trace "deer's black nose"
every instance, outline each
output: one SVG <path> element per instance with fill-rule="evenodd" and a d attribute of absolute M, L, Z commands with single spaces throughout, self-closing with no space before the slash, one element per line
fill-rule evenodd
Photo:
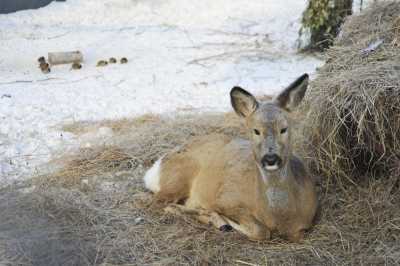
<path fill-rule="evenodd" d="M 268 154 L 264 155 L 261 161 L 263 167 L 268 166 L 272 166 L 278 164 L 280 160 L 279 156 L 276 154 Z"/>

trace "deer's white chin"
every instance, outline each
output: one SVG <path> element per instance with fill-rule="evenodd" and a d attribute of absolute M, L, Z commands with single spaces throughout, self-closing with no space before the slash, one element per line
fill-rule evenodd
<path fill-rule="evenodd" d="M 277 164 L 273 165 L 267 165 L 263 168 L 267 171 L 275 171 L 279 169 L 277 168 L 279 168 Z"/>

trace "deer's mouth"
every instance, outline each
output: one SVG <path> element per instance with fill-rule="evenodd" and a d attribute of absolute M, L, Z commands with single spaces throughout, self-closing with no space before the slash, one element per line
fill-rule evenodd
<path fill-rule="evenodd" d="M 264 166 L 264 168 L 265 170 L 270 171 L 274 171 L 279 169 L 280 167 L 279 166 L 275 164 L 276 165 L 268 166 L 270 165 Z"/>

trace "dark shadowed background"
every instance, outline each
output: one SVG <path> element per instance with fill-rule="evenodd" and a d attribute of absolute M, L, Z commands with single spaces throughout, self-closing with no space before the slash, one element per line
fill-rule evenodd
<path fill-rule="evenodd" d="M 0 14 L 4 14 L 27 9 L 34 9 L 42 7 L 47 5 L 54 0 L 0 0 Z M 55 0 L 56 1 L 67 1 L 65 0 Z"/>

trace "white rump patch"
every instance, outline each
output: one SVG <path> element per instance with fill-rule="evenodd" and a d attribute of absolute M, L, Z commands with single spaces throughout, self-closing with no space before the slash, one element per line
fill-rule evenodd
<path fill-rule="evenodd" d="M 159 158 L 154 164 L 146 173 L 143 179 L 144 179 L 145 187 L 155 193 L 160 191 L 160 173 L 162 158 Z"/>

